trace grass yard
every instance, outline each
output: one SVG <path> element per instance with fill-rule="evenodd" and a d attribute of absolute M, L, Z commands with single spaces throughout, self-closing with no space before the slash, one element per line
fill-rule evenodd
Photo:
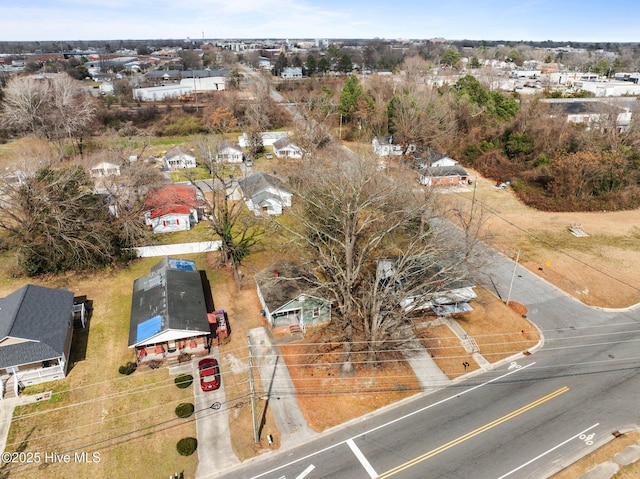
<path fill-rule="evenodd" d="M 134 358 L 132 351 L 127 347 L 131 296 L 133 280 L 147 273 L 159 258 L 139 259 L 125 269 L 86 274 L 67 275 L 31 282 L 51 287 L 65 287 L 93 302 L 93 314 L 87 328 L 74 334 L 69 374 L 64 380 L 28 387 L 23 394 L 31 394 L 42 391 L 54 391 L 51 400 L 16 408 L 7 442 L 7 451 L 73 452 L 77 451 L 100 452 L 100 462 L 88 464 L 79 463 L 32 466 L 9 471 L 14 478 L 45 474 L 47 478 L 80 477 L 106 478 L 119 477 L 146 477 L 151 471 L 159 477 L 165 477 L 184 470 L 185 477 L 194 477 L 198 454 L 187 457 L 181 456 L 176 452 L 176 443 L 181 437 L 196 436 L 194 418 L 180 419 L 174 414 L 175 407 L 182 402 L 193 402 L 193 384 L 185 389 L 177 388 L 166 367 L 155 370 L 141 368 L 130 376 L 119 375 L 117 367 Z M 205 265 L 205 255 L 192 255 L 189 259 L 195 260 L 200 269 Z M 2 289 L 4 293 L 14 290 L 22 284 L 11 285 L 4 283 Z"/>

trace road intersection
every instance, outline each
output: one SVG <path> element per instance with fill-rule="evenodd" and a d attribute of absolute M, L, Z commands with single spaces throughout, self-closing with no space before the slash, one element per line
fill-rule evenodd
<path fill-rule="evenodd" d="M 452 383 L 446 388 L 421 394 L 383 410 L 349 422 L 297 445 L 240 466 L 218 477 L 287 478 L 371 477 L 426 478 L 547 478 L 612 439 L 617 432 L 638 428 L 638 392 L 640 388 L 640 320 L 636 310 L 608 311 L 585 306 L 527 270 L 519 269 L 512 287 L 511 299 L 527 305 L 528 317 L 544 332 L 545 345 L 533 355 L 521 355 L 467 377 L 465 381 Z M 502 298 L 508 289 L 514 262 L 492 252 L 491 270 L 486 272 L 484 281 Z"/>

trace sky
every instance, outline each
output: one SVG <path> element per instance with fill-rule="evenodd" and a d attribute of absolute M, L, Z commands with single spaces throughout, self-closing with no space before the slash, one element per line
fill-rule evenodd
<path fill-rule="evenodd" d="M 471 39 L 476 40 L 611 42 L 640 42 L 640 1 L 636 0 L 413 0 L 0 0 L 0 41 L 51 41 L 139 39 L 225 39 L 278 38 L 287 39 L 346 38 L 425 39 L 441 37 L 451 40 Z"/>

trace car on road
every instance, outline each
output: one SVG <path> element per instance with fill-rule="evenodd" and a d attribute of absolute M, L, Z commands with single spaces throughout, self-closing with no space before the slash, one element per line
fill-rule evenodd
<path fill-rule="evenodd" d="M 205 391 L 217 390 L 220 386 L 220 375 L 219 366 L 217 360 L 213 358 L 205 358 L 198 362 L 198 367 L 201 389 Z"/>
<path fill-rule="evenodd" d="M 264 155 L 266 159 L 270 160 L 273 159 L 273 154 L 268 152 L 267 151 Z"/>

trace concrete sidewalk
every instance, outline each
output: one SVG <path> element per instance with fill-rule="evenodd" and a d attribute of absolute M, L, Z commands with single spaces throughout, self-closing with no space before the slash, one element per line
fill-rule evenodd
<path fill-rule="evenodd" d="M 50 391 L 33 395 L 23 395 L 16 397 L 7 398 L 0 400 L 0 450 L 4 451 L 6 447 L 6 443 L 15 407 L 50 399 L 52 393 Z"/>
<path fill-rule="evenodd" d="M 268 405 L 274 416 L 279 431 L 281 435 L 281 444 L 282 448 L 294 446 L 316 434 L 307 424 L 297 402 L 294 386 L 285 363 L 281 356 L 278 346 L 274 344 L 270 335 L 265 327 L 250 329 L 248 334 L 252 347 L 252 355 L 254 359 L 254 365 L 257 365 L 264 390 L 268 398 Z"/>
<path fill-rule="evenodd" d="M 631 445 L 615 455 L 612 460 L 600 464 L 578 478 L 579 479 L 610 479 L 620 470 L 620 466 L 624 466 L 635 463 L 640 460 L 640 442 L 637 443 L 639 444 Z"/>

